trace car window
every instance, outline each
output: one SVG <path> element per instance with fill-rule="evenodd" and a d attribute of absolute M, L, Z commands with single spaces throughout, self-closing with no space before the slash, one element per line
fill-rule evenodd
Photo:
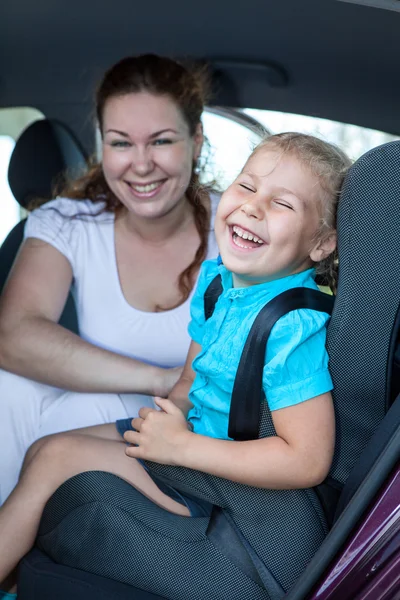
<path fill-rule="evenodd" d="M 1 200 L 0 211 L 0 246 L 11 229 L 24 216 L 24 212 L 15 199 L 8 184 L 8 167 L 11 155 L 16 141 L 24 129 L 33 122 L 44 117 L 42 113 L 34 108 L 26 107 L 18 107 L 14 108 L 6 108 L 0 109 L 0 196 Z"/>
<path fill-rule="evenodd" d="M 392 135 L 387 133 L 350 124 L 319 118 L 294 114 L 273 111 L 253 109 L 244 109 L 243 112 L 261 123 L 272 133 L 277 133 L 287 131 L 297 131 L 317 136 L 336 144 L 348 154 L 351 159 L 355 160 L 372 148 L 387 142 L 399 139 L 399 136 Z"/>
<path fill-rule="evenodd" d="M 205 109 L 202 118 L 204 132 L 206 139 L 202 154 L 201 160 L 207 162 L 203 181 L 215 180 L 220 189 L 224 189 L 233 181 L 240 171 L 254 148 L 259 142 L 265 132 L 263 127 L 256 121 L 252 119 L 246 120 L 246 116 L 241 114 L 239 110 L 214 107 Z"/>

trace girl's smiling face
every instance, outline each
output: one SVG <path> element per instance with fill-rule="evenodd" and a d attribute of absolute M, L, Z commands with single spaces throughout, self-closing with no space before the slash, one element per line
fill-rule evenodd
<path fill-rule="evenodd" d="M 235 287 L 244 287 L 284 277 L 304 270 L 326 257 L 336 246 L 336 235 L 330 236 L 329 243 L 321 245 L 317 238 L 321 222 L 322 200 L 322 190 L 316 177 L 294 154 L 282 153 L 267 145 L 258 149 L 250 158 L 238 177 L 222 196 L 216 216 L 215 230 L 221 257 L 226 268 L 232 272 Z"/>

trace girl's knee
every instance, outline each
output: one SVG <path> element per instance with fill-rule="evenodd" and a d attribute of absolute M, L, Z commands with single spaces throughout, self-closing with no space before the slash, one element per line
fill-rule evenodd
<path fill-rule="evenodd" d="M 46 443 L 48 439 L 49 438 L 53 436 L 47 436 L 40 438 L 31 444 L 31 445 L 28 449 L 25 455 L 22 467 L 22 471 L 26 468 L 27 464 L 29 464 L 33 458 L 44 444 L 46 444 Z"/>
<path fill-rule="evenodd" d="M 26 468 L 34 463 L 43 462 L 50 465 L 55 462 L 59 463 L 72 455 L 74 439 L 73 436 L 63 433 L 58 434 L 49 435 L 39 439 L 33 443 L 27 451 L 21 473 L 22 475 Z"/>

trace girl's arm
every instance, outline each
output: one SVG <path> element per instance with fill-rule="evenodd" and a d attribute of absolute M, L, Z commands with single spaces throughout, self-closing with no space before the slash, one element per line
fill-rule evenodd
<path fill-rule="evenodd" d="M 299 404 L 271 412 L 277 436 L 250 441 L 240 442 L 215 439 L 192 433 L 187 430 L 185 420 L 174 405 L 166 400 L 158 402 L 164 413 L 141 408 L 140 414 L 144 419 L 134 419 L 133 423 L 138 432 L 127 432 L 124 437 L 129 443 L 138 444 L 138 447 L 127 447 L 126 453 L 130 456 L 167 464 L 187 467 L 245 484 L 273 489 L 293 489 L 314 486 L 322 482 L 328 474 L 333 456 L 335 435 L 335 425 L 333 405 L 330 393 L 325 393 Z"/>
<path fill-rule="evenodd" d="M 195 373 L 192 367 L 192 363 L 201 350 L 201 346 L 192 340 L 188 352 L 185 364 L 181 375 L 179 379 L 168 396 L 168 399 L 172 401 L 182 412 L 187 417 L 188 412 L 193 406 L 188 398 L 189 392 L 195 377 Z"/>
<path fill-rule="evenodd" d="M 167 395 L 177 378 L 180 371 L 162 369 L 98 348 L 57 324 L 63 309 L 72 280 L 72 271 L 69 261 L 51 245 L 34 238 L 28 238 L 23 244 L 0 300 L 0 367 L 11 372 L 58 387 L 79 392 L 132 392 L 161 395 Z"/>

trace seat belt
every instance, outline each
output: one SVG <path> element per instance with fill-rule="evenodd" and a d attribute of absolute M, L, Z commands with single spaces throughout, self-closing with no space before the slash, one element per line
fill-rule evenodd
<path fill-rule="evenodd" d="M 334 297 L 322 292 L 308 288 L 301 287 L 288 290 L 280 294 L 271 300 L 261 309 L 254 322 L 245 343 L 234 382 L 229 418 L 228 434 L 230 438 L 239 441 L 258 439 L 261 405 L 263 398 L 263 392 L 262 381 L 265 357 L 266 344 L 272 328 L 279 318 L 291 311 L 299 309 L 311 309 L 331 314 L 334 302 Z M 204 308 L 206 320 L 212 315 L 217 301 L 223 290 L 221 276 L 217 275 L 210 283 L 204 295 Z"/>

